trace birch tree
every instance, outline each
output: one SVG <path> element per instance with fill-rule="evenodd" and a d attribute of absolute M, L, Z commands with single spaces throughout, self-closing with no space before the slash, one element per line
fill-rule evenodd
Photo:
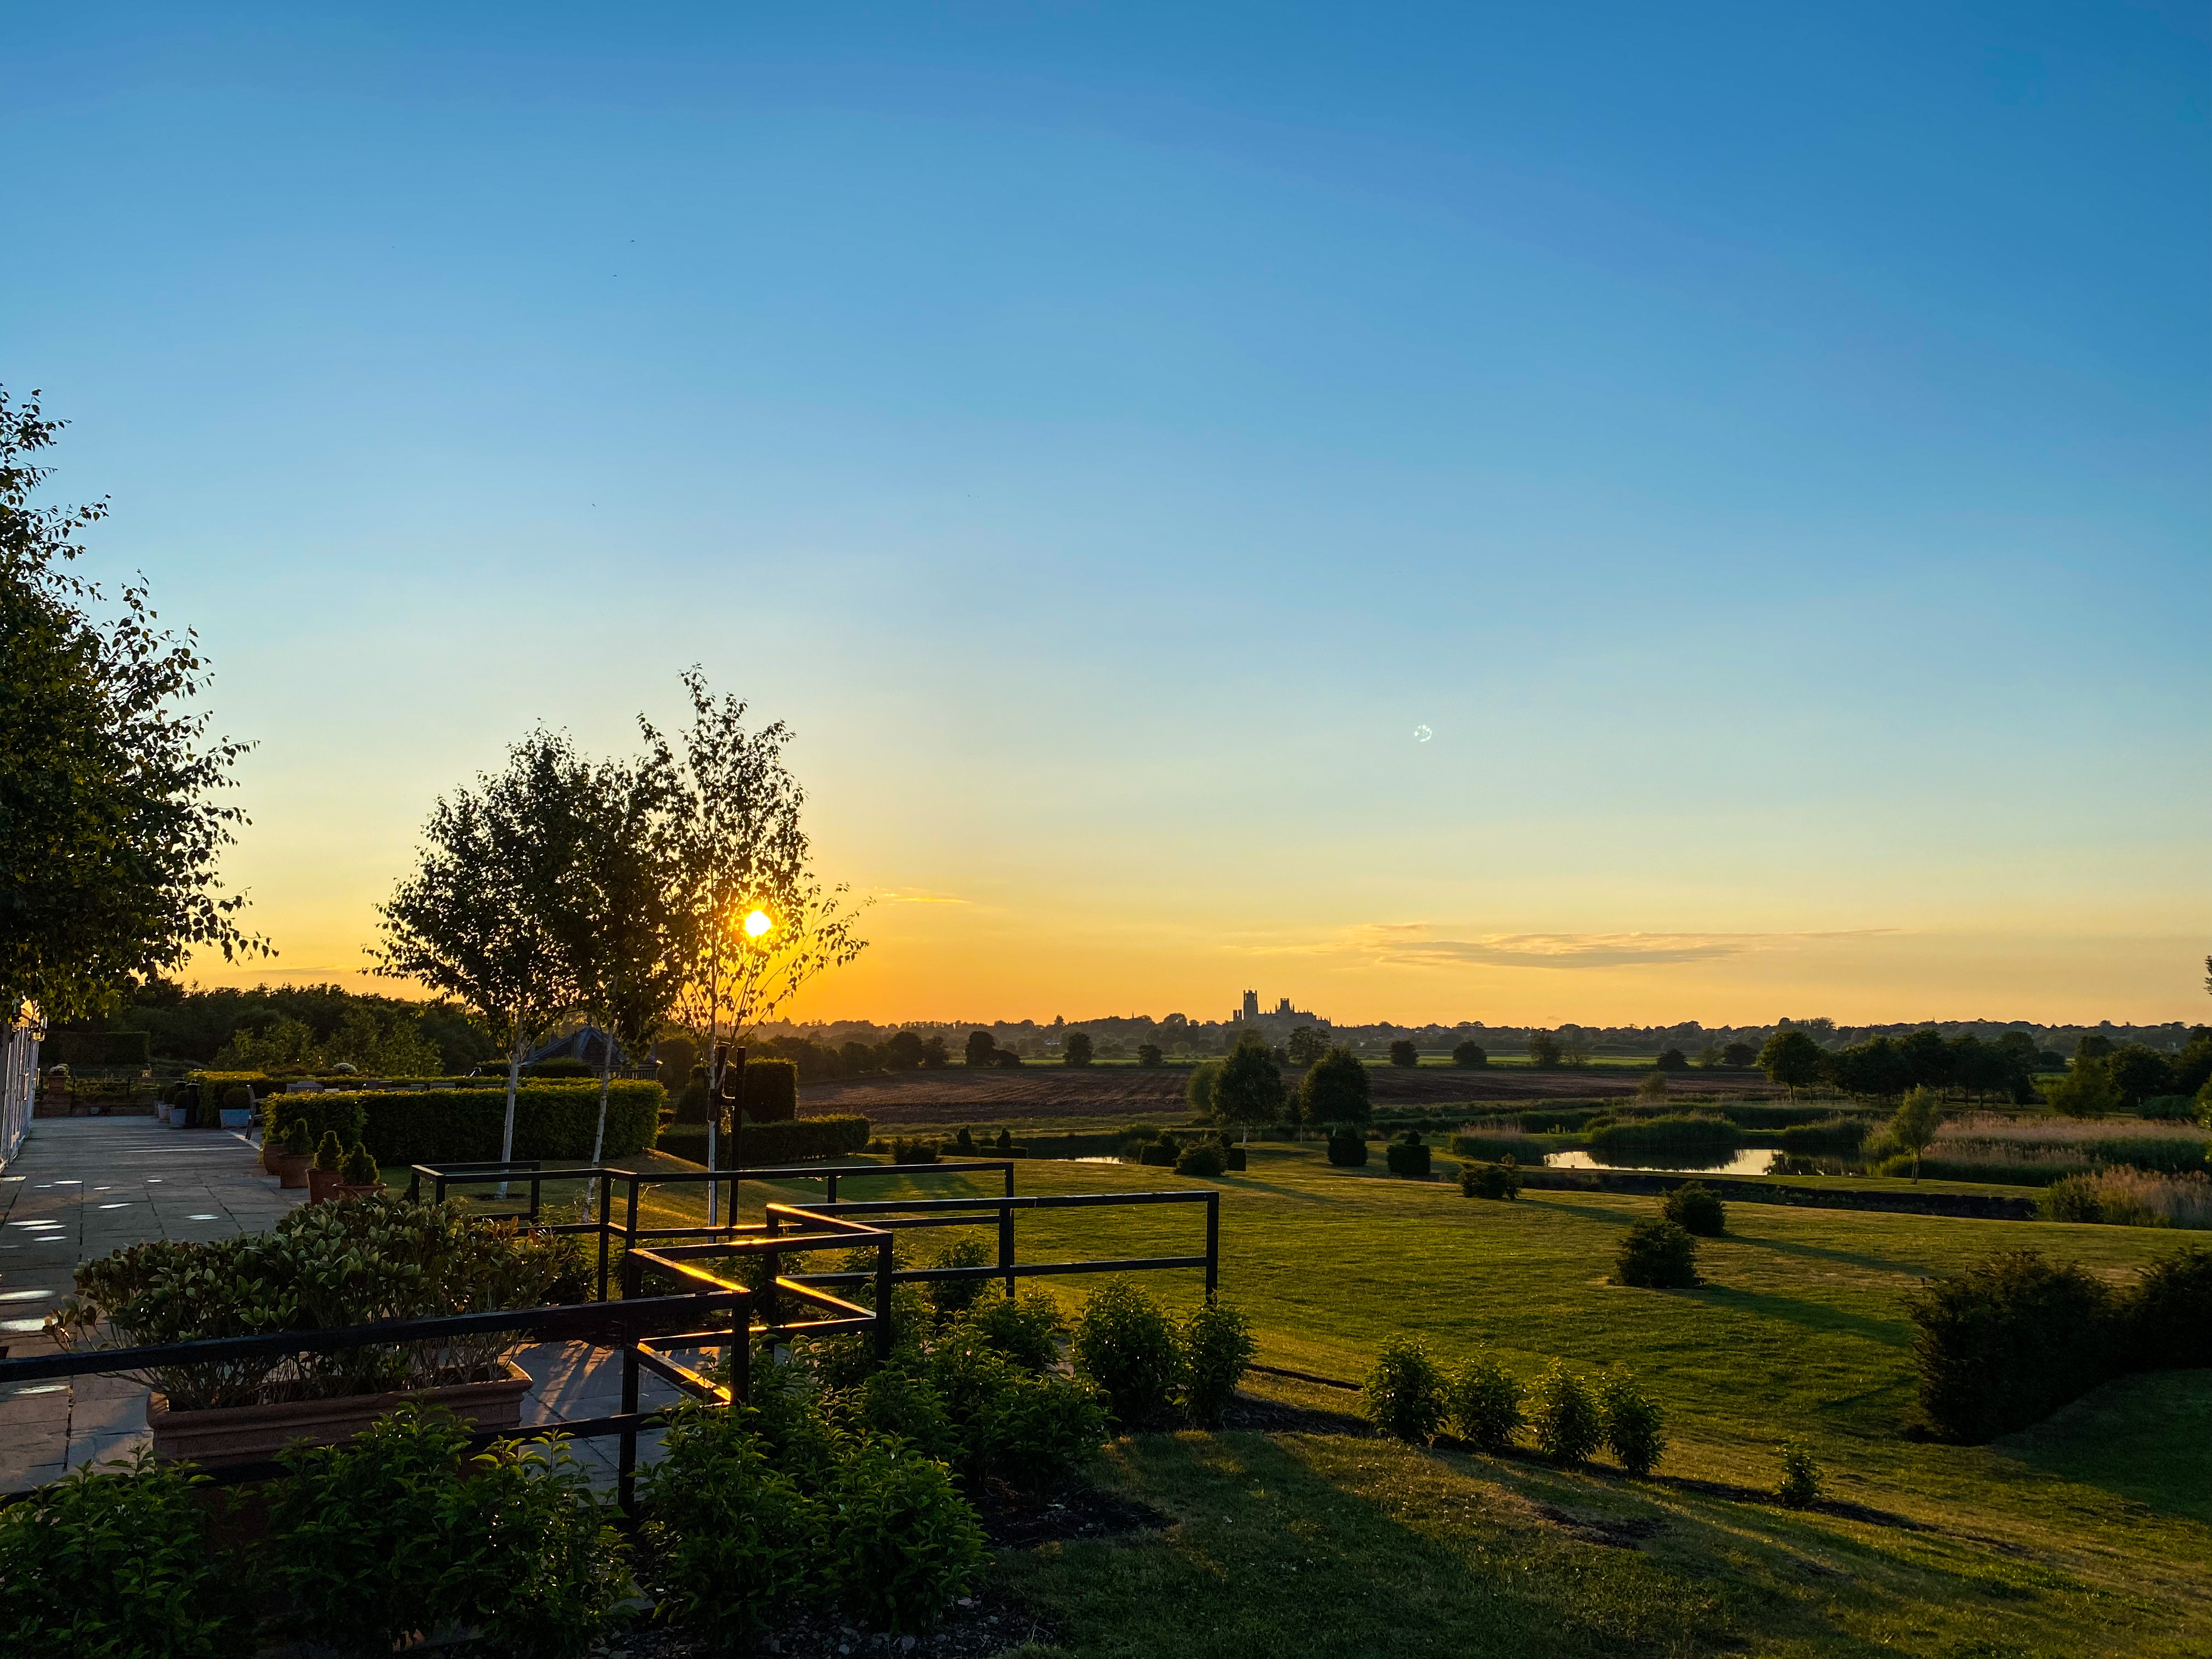
<path fill-rule="evenodd" d="M 379 973 L 417 980 L 461 1001 L 489 1024 L 507 1030 L 509 1050 L 501 1158 L 512 1160 L 520 1066 L 531 1045 L 583 999 L 574 968 L 579 953 L 573 893 L 589 842 L 589 825 L 579 808 L 591 776 L 565 738 L 541 730 L 512 747 L 506 769 L 434 803 L 415 868 L 380 909 L 383 938 L 374 952 Z"/>

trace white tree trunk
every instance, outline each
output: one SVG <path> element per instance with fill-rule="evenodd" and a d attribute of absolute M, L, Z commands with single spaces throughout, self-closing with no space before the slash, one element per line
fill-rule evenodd
<path fill-rule="evenodd" d="M 521 1012 L 519 1005 L 514 1014 L 513 1034 L 505 1096 L 504 1122 L 501 1157 L 503 1163 L 512 1160 L 516 1114 L 520 1066 L 523 1057 L 523 1027 Z M 497 1195 L 503 1200 L 507 1194 L 507 1185 L 503 1180 L 497 1188 Z"/>

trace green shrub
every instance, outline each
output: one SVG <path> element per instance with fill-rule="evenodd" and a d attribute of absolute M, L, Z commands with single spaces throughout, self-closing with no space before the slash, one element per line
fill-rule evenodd
<path fill-rule="evenodd" d="M 167 1656 L 169 1659 L 222 1659 L 254 1649 L 247 1580 L 210 1547 L 206 1508 L 193 1494 L 206 1480 L 186 1466 L 155 1462 L 148 1446 L 97 1471 L 85 1465 L 0 1512 L 0 1650 L 23 1655 Z"/>
<path fill-rule="evenodd" d="M 830 1520 L 823 1506 L 771 1464 L 749 1412 L 709 1409 L 688 1401 L 672 1413 L 660 1460 L 641 1473 L 640 1487 L 646 1534 L 661 1564 L 663 1595 L 658 1612 L 678 1618 L 729 1650 L 744 1650 L 750 1635 L 783 1606 L 807 1595 Z"/>
<path fill-rule="evenodd" d="M 309 1127 L 304 1120 L 295 1118 L 286 1124 L 280 1134 L 280 1145 L 283 1156 L 295 1158 L 310 1156 L 313 1146 Z"/>
<path fill-rule="evenodd" d="M 368 1186 L 377 1182 L 380 1176 L 380 1167 L 363 1145 L 357 1141 L 339 1164 L 341 1180 L 346 1184 L 353 1186 Z"/>
<path fill-rule="evenodd" d="M 1426 1177 L 1431 1170 L 1431 1149 L 1423 1143 L 1418 1131 L 1407 1130 L 1386 1147 L 1386 1164 L 1391 1174 L 1402 1176 Z"/>
<path fill-rule="evenodd" d="M 1607 1377 L 1600 1386 L 1600 1404 L 1603 1417 L 1606 1443 L 1621 1468 L 1632 1477 L 1641 1479 L 1648 1475 L 1662 1454 L 1665 1445 L 1662 1414 L 1629 1374 L 1622 1370 Z"/>
<path fill-rule="evenodd" d="M 1364 1413 L 1381 1431 L 1418 1445 L 1431 1441 L 1446 1420 L 1448 1407 L 1446 1379 L 1422 1341 L 1396 1334 L 1386 1340 L 1363 1382 L 1362 1402 Z"/>
<path fill-rule="evenodd" d="M 1586 1382 L 1555 1360 L 1538 1382 L 1529 1398 L 1529 1421 L 1540 1454 L 1553 1462 L 1570 1466 L 1583 1463 L 1605 1441 L 1605 1426 L 1602 1413 Z"/>
<path fill-rule="evenodd" d="M 2122 1299 L 2122 1313 L 2128 1333 L 2128 1355 L 2132 1364 L 2142 1369 L 2212 1367 L 2212 1249 L 2193 1243 L 2148 1266 Z"/>
<path fill-rule="evenodd" d="M 845 1460 L 830 1506 L 829 1547 L 830 1571 L 846 1607 L 854 1616 L 895 1634 L 912 1633 L 933 1625 L 956 1595 L 967 1588 L 985 1560 L 983 1536 L 975 1513 L 959 1494 L 945 1466 L 885 1440 L 866 1443 Z"/>
<path fill-rule="evenodd" d="M 1183 1407 L 1193 1423 L 1200 1428 L 1216 1428 L 1257 1352 L 1248 1319 L 1239 1310 L 1218 1303 L 1200 1306 L 1185 1321 L 1177 1334 Z"/>
<path fill-rule="evenodd" d="M 1698 1284 L 1694 1239 L 1682 1226 L 1668 1219 L 1650 1219 L 1635 1224 L 1627 1231 L 1617 1249 L 1616 1281 L 1626 1285 L 1650 1288 L 1686 1288 Z"/>
<path fill-rule="evenodd" d="M 1498 1454 L 1509 1449 L 1523 1423 L 1522 1384 L 1492 1356 L 1482 1355 L 1455 1370 L 1449 1380 L 1447 1396 L 1448 1419 L 1455 1434 L 1486 1453 Z"/>
<path fill-rule="evenodd" d="M 1368 1151 L 1364 1137 L 1356 1133 L 1340 1133 L 1331 1132 L 1327 1140 L 1327 1158 L 1331 1165 L 1340 1167 L 1362 1167 L 1368 1162 Z"/>
<path fill-rule="evenodd" d="M 1701 1183 L 1692 1181 L 1669 1193 L 1662 1206 L 1664 1217 L 1693 1236 L 1719 1237 L 1725 1232 L 1725 1206 L 1718 1195 Z"/>
<path fill-rule="evenodd" d="M 235 1110 L 250 1110 L 253 1103 L 253 1096 L 251 1088 L 243 1084 L 234 1084 L 224 1088 L 220 1093 L 220 1103 L 222 1109 Z"/>
<path fill-rule="evenodd" d="M 557 1442 L 525 1447 L 508 1442 L 465 1464 L 460 1455 L 467 1431 L 448 1413 L 404 1405 L 342 1446 L 293 1446 L 283 1456 L 288 1473 L 271 1498 L 268 1557 L 285 1592 L 300 1635 L 347 1654 L 386 1655 L 404 1638 L 460 1620 L 483 1626 L 488 1650 L 506 1655 L 574 1656 L 587 1651 L 626 1579 L 619 1544 L 583 1473 Z"/>
<path fill-rule="evenodd" d="M 1073 1346 L 1076 1368 L 1106 1391 L 1112 1419 L 1127 1428 L 1141 1428 L 1160 1416 L 1170 1404 L 1180 1378 L 1175 1331 L 1156 1303 L 1127 1279 L 1112 1278 L 1090 1297 L 1074 1323 Z"/>
<path fill-rule="evenodd" d="M 2116 1369 L 2114 1351 L 2118 1320 L 2109 1287 L 2075 1263 L 2052 1264 L 2036 1251 L 2002 1252 L 1957 1275 L 1929 1279 L 1905 1299 L 1917 1328 L 1914 1346 L 1922 1410 L 1940 1434 L 1959 1442 L 1978 1443 L 2032 1424 L 2103 1381 Z"/>
<path fill-rule="evenodd" d="M 1507 1200 L 1516 1198 L 1521 1184 L 1520 1172 L 1513 1157 L 1508 1153 L 1499 1164 L 1474 1163 L 1462 1164 L 1458 1179 L 1462 1196 Z"/>
<path fill-rule="evenodd" d="M 919 1138 L 895 1137 L 891 1142 L 890 1162 L 895 1164 L 926 1164 L 938 1163 L 940 1156 L 938 1146 Z"/>
<path fill-rule="evenodd" d="M 2065 1176 L 2043 1189 L 2037 1196 L 2037 1210 L 2043 1219 L 2057 1223 L 2100 1224 L 2106 1218 L 2094 1177 L 2084 1175 Z"/>
<path fill-rule="evenodd" d="M 1774 1492 L 1777 1500 L 1788 1508 L 1808 1508 L 1820 1498 L 1823 1485 L 1822 1475 L 1808 1449 L 1795 1442 L 1785 1443 L 1781 1449 L 1782 1475 Z"/>
<path fill-rule="evenodd" d="M 856 1390 L 827 1398 L 825 1406 L 837 1409 L 842 1429 L 862 1438 L 892 1436 L 913 1449 L 941 1461 L 956 1461 L 960 1442 L 943 1398 L 929 1379 L 899 1364 L 878 1366 L 867 1374 Z"/>
<path fill-rule="evenodd" d="M 1183 1149 L 1175 1158 L 1174 1167 L 1177 1174 L 1202 1178 L 1214 1178 L 1223 1174 L 1226 1167 L 1226 1158 L 1221 1146 L 1212 1143 L 1200 1143 Z"/>
<path fill-rule="evenodd" d="M 969 1328 L 956 1327 L 933 1342 L 927 1360 L 927 1375 L 937 1398 L 942 1401 L 953 1436 L 951 1460 L 971 1490 L 993 1479 L 1023 1487 L 1041 1486 L 1097 1451 L 1105 1437 L 1105 1409 L 1092 1385 L 1054 1372 L 1027 1370 L 1010 1361 Z"/>
<path fill-rule="evenodd" d="M 1021 1368 L 1040 1372 L 1052 1366 L 1058 1358 L 1058 1337 L 1066 1330 L 1066 1321 L 1055 1299 L 1042 1292 L 1029 1292 L 1018 1299 L 997 1294 L 988 1295 L 969 1310 L 963 1322 L 975 1336 Z"/>
<path fill-rule="evenodd" d="M 940 1321 L 954 1317 L 971 1308 L 989 1287 L 986 1278 L 973 1277 L 960 1279 L 922 1281 L 922 1293 Z M 995 1261 L 994 1253 L 972 1235 L 963 1236 L 937 1253 L 931 1265 L 941 1268 L 971 1268 L 992 1265 Z"/>
<path fill-rule="evenodd" d="M 315 1150 L 313 1167 L 317 1170 L 330 1173 L 338 1172 L 345 1158 L 337 1133 L 332 1129 L 324 1133 Z"/>

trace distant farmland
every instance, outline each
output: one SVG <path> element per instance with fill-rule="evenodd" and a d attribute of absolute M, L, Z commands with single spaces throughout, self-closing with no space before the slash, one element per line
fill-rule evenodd
<path fill-rule="evenodd" d="M 1035 1065 L 1002 1070 L 954 1068 L 867 1077 L 807 1085 L 801 1108 L 808 1115 L 855 1111 L 884 1126 L 973 1121 L 1012 1123 L 1066 1119 L 1177 1118 L 1183 1115 L 1189 1068 L 1109 1066 L 1083 1068 Z M 1644 1073 L 1610 1067 L 1536 1071 L 1521 1067 L 1468 1068 L 1374 1066 L 1370 1070 L 1376 1104 L 1422 1106 L 1625 1097 L 1632 1094 Z M 1714 1070 L 1673 1075 L 1669 1087 L 1676 1095 L 1765 1097 L 1775 1091 L 1758 1072 Z M 1302 1073 L 1286 1069 L 1285 1080 L 1294 1091 Z"/>

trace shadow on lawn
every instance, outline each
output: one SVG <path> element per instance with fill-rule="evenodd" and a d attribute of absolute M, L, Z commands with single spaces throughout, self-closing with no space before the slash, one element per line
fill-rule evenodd
<path fill-rule="evenodd" d="M 1720 1242 L 1776 1251 L 1779 1254 L 1817 1259 L 1914 1279 L 1933 1276 L 1936 1269 L 1899 1261 L 1740 1233 L 1731 1228 Z"/>
<path fill-rule="evenodd" d="M 1827 1304 L 1747 1290 L 1708 1282 L 1690 1291 L 1677 1292 L 1717 1308 L 1785 1321 L 1808 1329 L 1855 1336 L 1894 1348 L 1910 1348 L 1912 1338 L 1909 1328 L 1902 1322 L 1853 1313 Z"/>
<path fill-rule="evenodd" d="M 2045 1476 L 2096 1488 L 2146 1510 L 2212 1524 L 2212 1481 L 2204 1448 L 2212 1444 L 2212 1370 L 2201 1369 L 2140 1374 L 2115 1380 L 2064 1407 L 2042 1423 L 1992 1443 L 1990 1453 Z"/>

